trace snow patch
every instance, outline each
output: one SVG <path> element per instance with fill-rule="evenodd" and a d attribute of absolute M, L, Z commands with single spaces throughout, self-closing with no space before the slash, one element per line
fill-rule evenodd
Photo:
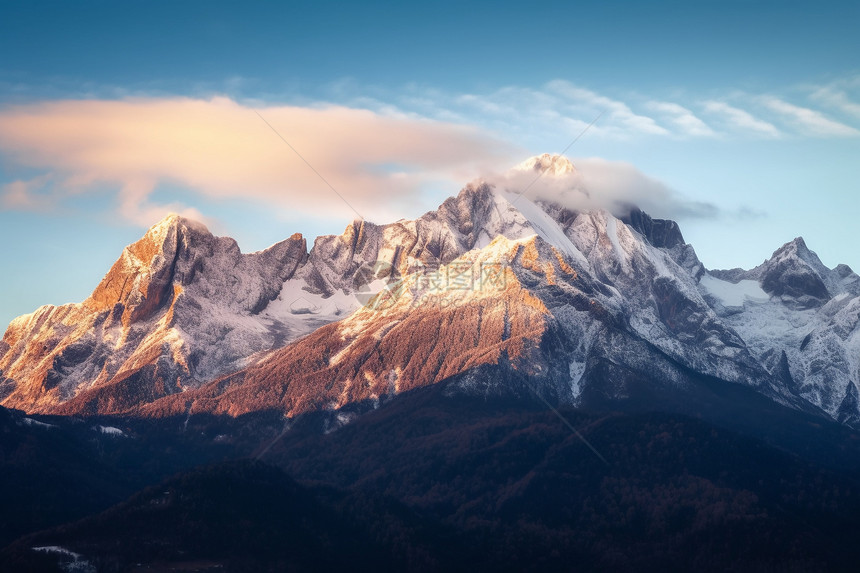
<path fill-rule="evenodd" d="M 606 218 L 606 234 L 611 244 L 614 256 L 622 266 L 625 271 L 629 269 L 626 254 L 619 241 L 617 221 L 615 217 L 608 213 L 604 213 Z"/>
<path fill-rule="evenodd" d="M 104 426 L 98 425 L 93 428 L 103 434 L 118 437 L 126 437 L 126 435 L 121 429 L 111 426 Z"/>
<path fill-rule="evenodd" d="M 581 267 L 588 267 L 587 259 L 579 250 L 559 226 L 557 222 L 540 207 L 523 196 L 504 191 L 495 191 L 525 217 L 528 223 L 537 234 L 544 240 L 557 248 L 576 262 Z"/>
<path fill-rule="evenodd" d="M 569 364 L 569 369 L 571 393 L 573 399 L 577 400 L 581 394 L 583 389 L 582 384 L 582 377 L 585 371 L 585 362 L 571 361 Z"/>
<path fill-rule="evenodd" d="M 350 313 L 360 306 L 356 297 L 339 290 L 332 295 L 328 297 L 305 290 L 307 283 L 300 279 L 291 279 L 285 282 L 278 296 L 272 300 L 263 312 L 265 315 L 287 321 L 302 321 L 301 315 L 311 314 L 334 319 Z"/>
<path fill-rule="evenodd" d="M 745 302 L 761 303 L 770 301 L 769 295 L 763 290 L 758 282 L 754 280 L 742 280 L 735 284 L 717 278 L 707 273 L 700 279 L 700 285 L 710 294 L 721 301 L 724 306 L 729 307 L 742 307 Z"/>
<path fill-rule="evenodd" d="M 42 422 L 36 420 L 31 418 L 26 417 L 22 419 L 23 424 L 29 426 L 48 428 L 55 428 L 55 425 Z"/>
<path fill-rule="evenodd" d="M 65 561 L 60 564 L 60 568 L 64 571 L 71 573 L 95 573 L 97 569 L 86 560 L 84 560 L 82 555 L 59 546 L 38 546 L 31 549 L 37 552 L 57 555 Z"/>
<path fill-rule="evenodd" d="M 31 548 L 35 551 L 46 553 L 53 553 L 66 556 L 75 559 L 80 559 L 82 555 L 71 551 L 62 547 L 58 546 L 40 546 Z"/>

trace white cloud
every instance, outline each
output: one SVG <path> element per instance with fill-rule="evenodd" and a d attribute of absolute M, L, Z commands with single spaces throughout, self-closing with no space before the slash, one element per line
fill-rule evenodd
<path fill-rule="evenodd" d="M 817 89 L 811 96 L 814 100 L 820 101 L 827 105 L 834 107 L 844 112 L 860 118 L 860 104 L 850 100 L 845 92 L 825 86 Z"/>
<path fill-rule="evenodd" d="M 794 105 L 772 96 L 762 96 L 763 103 L 772 110 L 786 117 L 797 127 L 810 135 L 829 137 L 851 137 L 860 135 L 860 130 L 828 118 L 818 111 Z"/>
<path fill-rule="evenodd" d="M 606 111 L 608 121 L 617 123 L 620 128 L 636 134 L 667 135 L 671 132 L 659 125 L 653 118 L 635 113 L 627 104 L 596 93 L 590 90 L 578 87 L 564 80 L 556 80 L 547 84 L 548 91 L 556 93 L 569 100 L 569 104 L 587 105 L 594 110 Z"/>
<path fill-rule="evenodd" d="M 278 209 L 320 215 L 355 217 L 355 213 L 257 116 L 254 109 L 228 99 L 142 98 L 115 101 L 99 100 L 55 101 L 0 109 L 0 150 L 10 161 L 53 177 L 51 195 L 37 192 L 46 179 L 10 183 L 2 190 L 4 208 L 40 208 L 71 194 L 113 187 L 118 212 L 126 219 L 147 226 L 171 210 L 199 218 L 200 214 L 179 203 L 155 204 L 151 196 L 160 185 L 169 184 L 188 189 L 210 200 L 237 198 L 264 203 Z M 510 164 L 519 154 L 513 147 L 472 127 L 343 107 L 268 106 L 257 110 L 361 215 L 387 220 L 420 203 L 421 187 L 429 182 L 450 181 L 453 187 L 492 168 Z"/>
<path fill-rule="evenodd" d="M 488 181 L 504 189 L 519 193 L 528 188 L 525 194 L 528 198 L 548 201 L 560 204 L 574 210 L 605 209 L 617 215 L 625 215 L 633 205 L 655 217 L 672 219 L 715 218 L 722 215 L 720 209 L 711 203 L 689 200 L 662 182 L 643 173 L 629 163 L 598 158 L 582 158 L 574 161 L 576 173 L 556 175 L 548 173 L 535 180 L 535 171 L 514 169 L 502 175 L 491 177 Z"/>
<path fill-rule="evenodd" d="M 635 112 L 625 103 L 561 80 L 556 80 L 536 89 L 512 85 L 484 93 L 478 92 L 459 94 L 421 86 L 408 86 L 401 92 L 389 92 L 388 99 L 397 103 L 400 109 L 407 109 L 438 120 L 478 124 L 516 141 L 550 141 L 549 146 L 561 145 L 580 132 L 600 114 L 599 120 L 589 131 L 590 136 L 610 140 L 630 140 L 643 137 L 673 135 L 671 130 L 659 124 L 652 118 Z M 385 109 L 379 100 L 371 104 L 359 95 L 347 99 L 350 105 L 368 105 L 377 112 Z"/>
<path fill-rule="evenodd" d="M 647 104 L 648 108 L 654 111 L 668 116 L 670 122 L 676 125 L 681 131 L 683 135 L 695 137 L 712 137 L 716 135 L 713 129 L 698 117 L 694 115 L 692 111 L 676 103 L 652 101 Z"/>
<path fill-rule="evenodd" d="M 397 110 L 409 110 L 423 117 L 479 125 L 514 141 L 522 142 L 532 149 L 561 148 L 600 114 L 599 120 L 590 129 L 588 136 L 605 141 L 640 141 L 650 138 L 709 138 L 729 133 L 739 137 L 776 138 L 792 132 L 815 137 L 843 137 L 860 135 L 860 130 L 824 115 L 821 111 L 798 106 L 772 96 L 732 92 L 720 99 L 681 101 L 666 101 L 630 95 L 630 101 L 622 101 L 558 78 L 537 88 L 512 85 L 492 91 L 458 94 L 410 84 L 403 92 L 390 92 L 380 100 L 369 100 L 358 95 L 349 100 L 351 104 L 369 105 L 377 111 L 392 114 Z M 860 116 L 860 103 L 853 102 L 843 89 L 849 89 L 842 83 L 817 88 L 812 98 L 846 113 Z M 735 105 L 734 100 L 747 101 L 743 108 Z M 396 101 L 397 107 L 381 102 Z M 760 111 L 747 111 L 752 105 Z M 761 116 L 766 111 L 768 120 Z"/>
<path fill-rule="evenodd" d="M 723 116 L 732 128 L 743 130 L 770 137 L 776 137 L 780 136 L 780 131 L 775 125 L 755 117 L 748 112 L 720 101 L 705 101 L 704 108 L 707 113 Z"/>
<path fill-rule="evenodd" d="M 522 159 L 523 152 L 491 133 L 493 129 L 516 141 L 534 135 L 551 133 L 557 146 L 583 129 L 601 109 L 607 112 L 589 134 L 612 139 L 677 135 L 707 137 L 716 132 L 682 104 L 654 101 L 642 105 L 663 117 L 671 131 L 626 104 L 558 80 L 538 90 L 510 86 L 487 95 L 446 95 L 436 91 L 419 98 L 419 88 L 407 96 L 424 111 L 385 102 L 384 98 L 362 98 L 375 111 L 341 106 L 311 107 L 268 105 L 253 108 L 222 97 L 208 99 L 170 98 L 59 101 L 0 108 L 0 151 L 9 162 L 45 174 L 29 181 L 15 181 L 0 188 L 0 207 L 7 209 L 48 209 L 74 194 L 102 192 L 112 188 L 116 211 L 125 219 L 146 226 L 170 211 L 200 219 L 206 216 L 181 202 L 157 203 L 155 192 L 168 186 L 192 192 L 206 205 L 212 200 L 243 199 L 288 212 L 351 218 L 357 213 L 382 222 L 413 213 L 423 204 L 428 187 L 458 189 L 465 181 L 506 168 Z M 589 205 L 617 209 L 632 203 L 661 218 L 720 217 L 721 211 L 711 203 L 691 201 L 627 163 L 590 158 L 577 161 L 582 184 L 590 191 Z M 723 102 L 706 102 L 705 111 L 724 116 L 734 125 L 760 135 L 779 135 L 774 126 Z M 582 199 L 548 180 L 540 182 L 533 191 L 548 198 L 558 194 L 573 203 Z M 333 192 L 255 113 L 256 109 L 338 192 Z M 442 113 L 459 118 L 480 116 L 482 128 L 425 117 Z"/>

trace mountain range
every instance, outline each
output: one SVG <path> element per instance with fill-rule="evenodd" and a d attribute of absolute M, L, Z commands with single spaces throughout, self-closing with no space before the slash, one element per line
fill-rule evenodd
<path fill-rule="evenodd" d="M 398 570 L 568 570 L 575 561 L 585 570 L 811 571 L 854 570 L 853 541 L 860 532 L 860 277 L 844 264 L 830 269 L 797 237 L 754 269 L 707 270 L 674 221 L 651 217 L 634 206 L 608 203 L 599 208 L 572 163 L 548 153 L 522 162 L 508 178 L 475 181 L 418 219 L 379 225 L 357 219 L 341 235 L 317 237 L 312 246 L 298 233 L 260 252 L 244 254 L 233 239 L 213 236 L 200 222 L 169 215 L 123 252 L 85 302 L 45 307 L 13 320 L 0 343 L 0 548 L 0 569 L 44 571 L 262 571 L 382 568 Z M 547 182 L 556 195 L 529 193 L 534 182 Z"/>
<path fill-rule="evenodd" d="M 528 385 L 553 403 L 588 407 L 693 391 L 692 373 L 747 386 L 780 404 L 851 424 L 860 423 L 857 383 L 860 378 L 860 278 L 844 264 L 829 270 L 799 237 L 776 250 L 772 257 L 754 269 L 707 270 L 674 221 L 654 219 L 635 208 L 578 212 L 547 201 L 531 201 L 521 192 L 477 181 L 420 218 L 381 225 L 355 220 L 342 235 L 318 237 L 309 251 L 305 239 L 297 234 L 258 253 L 242 254 L 233 239 L 213 236 L 203 225 L 171 214 L 126 249 L 88 299 L 78 304 L 46 306 L 11 322 L 0 344 L 0 404 L 32 413 L 164 416 L 181 413 L 241 414 L 274 407 L 290 417 L 317 410 L 336 411 L 370 405 L 396 394 L 463 374 L 463 393 L 503 392 L 492 378 L 467 375 L 485 365 L 524 375 Z M 581 183 L 572 165 L 561 156 L 532 157 L 517 168 L 560 181 L 576 192 Z"/>

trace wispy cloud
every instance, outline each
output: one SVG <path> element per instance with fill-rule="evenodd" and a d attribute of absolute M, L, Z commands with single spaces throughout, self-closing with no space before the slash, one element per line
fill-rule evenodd
<path fill-rule="evenodd" d="M 704 121 L 699 118 L 690 110 L 676 103 L 668 102 L 652 101 L 647 104 L 648 108 L 667 117 L 669 122 L 675 125 L 680 131 L 682 135 L 694 137 L 712 137 L 716 135 L 713 129 L 707 125 Z"/>
<path fill-rule="evenodd" d="M 621 128 L 629 130 L 635 133 L 641 133 L 655 135 L 668 135 L 669 131 L 657 123 L 653 118 L 633 112 L 631 108 L 625 103 L 596 93 L 590 90 L 582 88 L 563 80 L 556 80 L 547 84 L 547 89 L 568 99 L 571 103 L 587 105 L 597 110 L 606 111 L 610 121 L 617 122 Z"/>
<path fill-rule="evenodd" d="M 768 108 L 785 117 L 799 129 L 809 135 L 825 137 L 851 137 L 860 135 L 860 130 L 828 118 L 821 112 L 811 109 L 798 106 L 772 96 L 762 96 L 761 100 Z"/>
<path fill-rule="evenodd" d="M 51 174 L 46 174 L 26 180 L 15 180 L 0 187 L 0 207 L 12 210 L 45 211 L 50 209 L 53 203 L 50 196 L 45 191 L 51 179 Z"/>
<path fill-rule="evenodd" d="M 841 111 L 852 115 L 856 117 L 860 117 L 860 104 L 851 100 L 845 92 L 831 87 L 825 86 L 815 90 L 811 96 L 813 100 L 819 101 L 827 105 L 835 108 Z"/>
<path fill-rule="evenodd" d="M 6 184 L 2 194 L 4 208 L 40 208 L 65 194 L 114 187 L 118 212 L 127 219 L 146 226 L 167 212 L 176 211 L 199 217 L 198 213 L 181 204 L 156 204 L 152 193 L 163 183 L 181 187 L 211 199 L 247 199 L 289 211 L 352 217 L 354 213 L 264 124 L 251 108 L 228 99 L 148 98 L 113 101 L 98 100 L 58 101 L 0 109 L 0 151 L 17 164 L 44 172 L 58 192 L 48 195 L 38 193 L 47 178 Z M 460 183 L 490 169 L 509 164 L 519 153 L 510 145 L 472 127 L 343 107 L 268 106 L 257 110 L 364 216 L 385 218 L 402 215 L 400 210 L 419 201 L 422 184 L 446 179 Z"/>
<path fill-rule="evenodd" d="M 494 91 L 451 94 L 437 89 L 409 86 L 404 93 L 390 92 L 386 101 L 396 101 L 396 108 L 439 119 L 480 125 L 517 141 L 563 143 L 566 135 L 575 135 L 602 111 L 604 115 L 588 134 L 595 139 L 633 143 L 648 140 L 679 138 L 683 139 L 723 137 L 760 139 L 765 138 L 775 139 L 789 134 L 819 138 L 857 136 L 860 131 L 844 120 L 841 115 L 860 115 L 860 104 L 852 100 L 844 83 L 818 88 L 809 101 L 821 105 L 805 107 L 783 100 L 771 94 L 756 94 L 726 90 L 725 97 L 702 100 L 694 94 L 672 100 L 649 98 L 640 94 L 629 94 L 622 100 L 564 80 L 554 80 L 536 88 L 512 85 Z M 391 111 L 391 104 L 382 105 L 379 99 L 372 107 L 379 111 Z M 828 107 L 839 112 L 832 117 L 824 114 Z"/>
<path fill-rule="evenodd" d="M 757 118 L 745 110 L 732 106 L 724 102 L 711 100 L 704 103 L 704 110 L 708 113 L 722 116 L 726 120 L 729 127 L 736 129 L 770 137 L 777 137 L 781 134 L 779 129 L 774 125 L 766 121 Z"/>
<path fill-rule="evenodd" d="M 507 86 L 487 92 L 451 93 L 425 86 L 408 86 L 399 92 L 395 90 L 380 99 L 378 94 L 371 98 L 363 96 L 359 87 L 345 101 L 350 105 L 367 106 L 377 111 L 385 111 L 394 102 L 401 111 L 406 110 L 439 120 L 481 125 L 519 141 L 526 139 L 562 142 L 568 137 L 578 133 L 599 114 L 603 113 L 600 120 L 589 132 L 590 137 L 614 141 L 628 141 L 646 137 L 663 137 L 675 134 L 669 127 L 659 124 L 654 118 L 636 111 L 627 103 L 563 80 L 556 80 L 539 87 Z"/>

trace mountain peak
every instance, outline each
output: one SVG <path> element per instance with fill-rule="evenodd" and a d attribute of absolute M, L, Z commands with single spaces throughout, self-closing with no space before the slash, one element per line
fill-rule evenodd
<path fill-rule="evenodd" d="M 175 212 L 171 212 L 166 215 L 157 223 L 153 227 L 153 228 L 157 227 L 168 226 L 175 224 L 184 218 Z"/>
<path fill-rule="evenodd" d="M 176 213 L 169 213 L 149 228 L 146 234 L 148 235 L 153 234 L 164 234 L 170 229 L 178 227 L 183 224 L 196 224 L 196 223 Z"/>
<path fill-rule="evenodd" d="M 833 296 L 826 283 L 827 276 L 830 272 L 823 264 L 815 253 L 809 250 L 803 238 L 797 237 L 776 250 L 770 259 L 761 265 L 761 284 L 765 291 L 772 295 L 781 296 L 786 301 L 803 308 L 818 307 Z"/>
<path fill-rule="evenodd" d="M 822 262 L 816 253 L 809 249 L 803 237 L 796 237 L 796 238 L 777 249 L 765 264 L 772 263 L 777 263 L 786 259 L 796 259 L 816 272 L 820 274 L 825 274 L 830 270 Z"/>
<path fill-rule="evenodd" d="M 213 239 L 211 233 L 202 223 L 171 213 L 150 228 L 141 239 L 126 247 L 122 254 L 87 301 L 90 307 L 101 310 L 112 308 L 118 303 L 122 303 L 124 324 L 147 315 L 155 309 L 166 299 L 172 297 L 172 273 L 179 251 L 189 245 Z"/>
<path fill-rule="evenodd" d="M 575 174 L 577 172 L 572 162 L 562 155 L 545 153 L 541 155 L 531 157 L 516 166 L 515 169 L 521 171 L 534 171 L 556 176 L 563 176 Z"/>
<path fill-rule="evenodd" d="M 149 228 L 146 234 L 147 236 L 160 237 L 166 236 L 169 230 L 173 229 L 186 228 L 205 234 L 211 234 L 208 228 L 202 223 L 196 220 L 185 217 L 175 213 L 170 213 Z"/>
<path fill-rule="evenodd" d="M 779 254 L 795 254 L 804 258 L 811 253 L 803 237 L 802 236 L 798 236 L 775 251 L 773 256 L 777 256 Z"/>

